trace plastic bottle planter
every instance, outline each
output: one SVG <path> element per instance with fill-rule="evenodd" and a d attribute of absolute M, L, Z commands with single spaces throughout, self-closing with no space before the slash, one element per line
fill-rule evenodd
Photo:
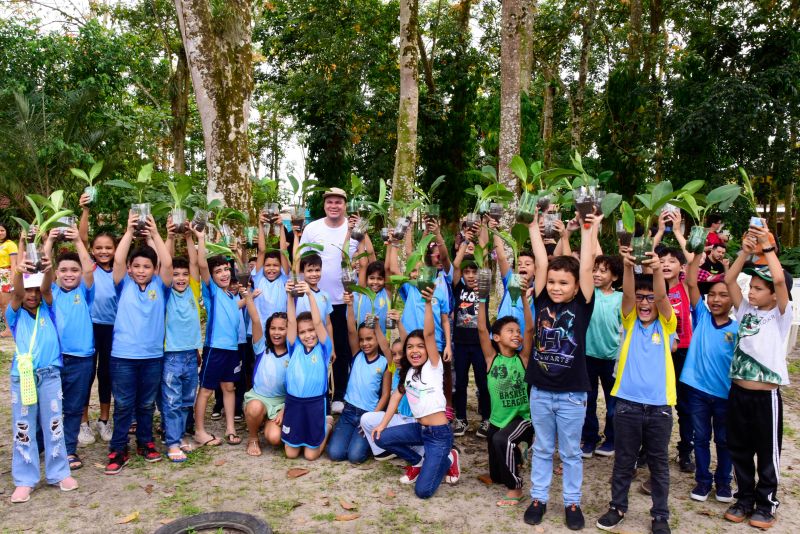
<path fill-rule="evenodd" d="M 292 227 L 296 226 L 302 229 L 305 223 L 305 208 L 301 206 L 295 206 L 290 209 L 290 216 Z"/>
<path fill-rule="evenodd" d="M 751 216 L 749 224 L 749 226 L 762 227 L 763 227 L 763 222 L 760 217 L 755 216 Z"/>
<path fill-rule="evenodd" d="M 363 240 L 369 228 L 369 222 L 367 218 L 363 217 L 359 217 L 359 218 L 351 232 L 351 238 L 352 238 L 359 242 Z"/>
<path fill-rule="evenodd" d="M 483 215 L 489 213 L 490 206 L 490 202 L 487 200 L 479 200 L 476 205 L 476 210 L 475 210 L 478 214 Z"/>
<path fill-rule="evenodd" d="M 258 233 L 258 228 L 253 226 L 247 226 L 244 230 L 245 239 L 248 247 L 252 248 L 256 246 L 257 237 Z"/>
<path fill-rule="evenodd" d="M 34 264 L 35 268 L 34 274 L 43 271 L 42 258 L 43 254 L 40 245 L 32 243 L 27 243 L 25 252 L 26 256 L 26 261 Z"/>
<path fill-rule="evenodd" d="M 222 223 L 219 228 L 220 238 L 221 243 L 225 246 L 230 246 L 233 242 L 233 231 L 227 223 Z"/>
<path fill-rule="evenodd" d="M 175 226 L 176 233 L 180 234 L 184 234 L 188 229 L 188 223 L 185 209 L 174 209 L 170 212 L 172 219 L 172 221 Z"/>
<path fill-rule="evenodd" d="M 585 220 L 587 216 L 594 213 L 596 201 L 595 194 L 595 188 L 592 186 L 581 186 L 576 196 L 576 207 L 579 216 L 579 220 L 586 226 Z"/>
<path fill-rule="evenodd" d="M 344 269 L 342 272 L 341 279 L 340 279 L 343 287 L 346 292 L 352 293 L 354 287 L 358 285 L 358 276 L 356 272 L 349 269 Z"/>
<path fill-rule="evenodd" d="M 503 214 L 504 209 L 502 205 L 498 203 L 491 203 L 489 207 L 489 217 L 499 222 L 499 221 Z"/>
<path fill-rule="evenodd" d="M 90 205 L 95 203 L 97 201 L 98 191 L 97 186 L 88 186 L 84 188 L 84 194 L 88 195 L 89 199 L 88 202 Z"/>
<path fill-rule="evenodd" d="M 535 196 L 524 190 L 520 198 L 516 215 L 517 222 L 525 224 L 529 224 L 534 220 L 535 204 Z"/>
<path fill-rule="evenodd" d="M 138 220 L 136 224 L 134 233 L 136 237 L 142 237 L 142 232 L 147 228 L 147 218 L 151 212 L 151 207 L 149 203 L 141 203 L 137 204 L 132 204 L 131 209 L 134 214 L 138 215 Z"/>
<path fill-rule="evenodd" d="M 192 223 L 198 231 L 203 232 L 206 228 L 208 223 L 208 219 L 209 215 L 207 211 L 199 209 L 197 209 L 194 214 L 192 221 Z"/>
<path fill-rule="evenodd" d="M 385 324 L 386 329 L 388 330 L 392 330 L 397 328 L 397 322 L 395 319 L 387 317 Z"/>
<path fill-rule="evenodd" d="M 58 227 L 58 241 L 66 241 L 66 230 L 76 225 L 78 219 L 74 216 L 66 216 L 59 219 L 59 223 L 65 226 Z"/>
<path fill-rule="evenodd" d="M 512 273 L 507 286 L 507 290 L 510 297 L 512 306 L 516 306 L 517 303 L 521 297 L 521 279 L 520 275 L 516 273 Z"/>
<path fill-rule="evenodd" d="M 690 252 L 697 253 L 701 253 L 704 251 L 707 237 L 709 233 L 710 229 L 699 226 L 692 226 L 687 242 L 687 247 Z"/>
<path fill-rule="evenodd" d="M 555 222 L 561 220 L 561 212 L 546 212 L 544 215 L 544 236 L 547 238 L 554 238 L 557 236 L 557 232 L 555 228 Z"/>
<path fill-rule="evenodd" d="M 478 270 L 477 276 L 478 298 L 482 300 L 489 298 L 491 287 L 491 283 L 492 273 L 491 269 L 486 268 L 482 268 Z"/>
<path fill-rule="evenodd" d="M 653 243 L 651 238 L 647 236 L 640 236 L 632 238 L 633 257 L 636 263 L 640 265 L 646 260 L 648 259 L 647 252 L 652 252 L 653 248 Z"/>
<path fill-rule="evenodd" d="M 251 276 L 251 273 L 245 269 L 241 270 L 241 271 L 237 269 L 236 278 L 241 287 L 249 288 Z"/>
<path fill-rule="evenodd" d="M 480 224 L 481 218 L 480 214 L 473 212 L 467 214 L 465 218 L 465 223 L 467 228 L 470 229 L 476 230 L 476 227 Z M 474 242 L 477 242 L 478 237 L 477 232 L 473 239 Z"/>
<path fill-rule="evenodd" d="M 391 229 L 387 227 L 383 227 L 380 231 L 381 240 L 385 243 L 388 242 L 391 233 Z"/>
<path fill-rule="evenodd" d="M 301 273 L 296 273 L 298 274 L 293 274 L 293 281 L 295 284 L 295 287 L 298 282 L 300 282 L 304 281 L 304 275 Z M 301 293 L 295 288 L 293 288 L 291 292 L 291 296 L 295 298 L 300 297 Z"/>
<path fill-rule="evenodd" d="M 436 267 L 423 266 L 419 271 L 419 275 L 417 279 L 417 287 L 420 292 L 424 291 L 435 286 L 437 274 L 438 274 Z"/>
<path fill-rule="evenodd" d="M 392 234 L 393 239 L 400 241 L 404 239 L 406 232 L 410 226 L 411 222 L 408 217 L 400 217 L 397 221 Z"/>
<path fill-rule="evenodd" d="M 621 246 L 628 247 L 631 245 L 632 233 L 627 231 L 624 226 L 623 221 L 620 220 L 616 222 L 616 231 L 617 237 Z"/>
<path fill-rule="evenodd" d="M 431 219 L 438 219 L 440 215 L 440 206 L 437 204 L 431 204 L 426 207 L 425 212 L 425 217 Z"/>
<path fill-rule="evenodd" d="M 363 322 L 365 327 L 370 329 L 374 329 L 377 319 L 377 315 L 376 315 L 369 313 L 364 315 L 366 316 L 365 317 Z"/>
<path fill-rule="evenodd" d="M 597 190 L 595 194 L 595 213 L 601 215 L 603 214 L 602 207 L 602 203 L 605 198 L 607 194 L 606 191 L 601 190 Z"/>

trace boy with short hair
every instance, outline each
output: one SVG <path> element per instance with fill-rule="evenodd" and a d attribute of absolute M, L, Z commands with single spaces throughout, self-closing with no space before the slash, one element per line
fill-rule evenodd
<path fill-rule="evenodd" d="M 23 503 L 28 501 L 40 479 L 39 449 L 37 431 L 42 430 L 46 479 L 49 484 L 59 484 L 62 491 L 70 491 L 78 488 L 77 482 L 70 474 L 63 431 L 62 394 L 60 375 L 62 364 L 59 344 L 52 304 L 52 272 L 49 259 L 42 258 L 43 274 L 26 274 L 36 269 L 31 262 L 25 262 L 24 253 L 14 272 L 11 300 L 6 310 L 7 324 L 13 335 L 16 347 L 11 366 L 11 407 L 13 424 L 12 475 L 15 489 L 11 497 L 11 503 Z M 26 249 L 22 241 L 19 250 Z"/>
<path fill-rule="evenodd" d="M 766 221 L 762 227 L 751 226 L 736 260 L 727 273 L 725 280 L 736 308 L 736 318 L 740 321 L 739 337 L 730 368 L 731 387 L 727 411 L 728 445 L 737 481 L 736 502 L 726 511 L 725 518 L 736 523 L 742 522 L 749 516 L 749 525 L 764 529 L 775 525 L 775 514 L 778 504 L 777 493 L 783 424 L 783 405 L 779 387 L 789 383 L 785 351 L 785 341 L 791 326 L 793 311 L 789 289 L 792 285 L 792 278 L 782 267 L 774 249 L 770 244 Z M 746 268 L 745 273 L 752 275 L 747 302 L 743 298 L 736 280 L 744 265 L 746 259 L 759 245 L 769 265 Z M 752 459 L 757 456 L 757 465 Z"/>
<path fill-rule="evenodd" d="M 322 273 L 322 258 L 317 254 L 313 253 L 303 257 L 300 262 L 300 270 L 309 289 L 309 294 L 305 294 L 297 298 L 295 303 L 296 313 L 299 314 L 310 310 L 309 298 L 313 297 L 316 301 L 320 313 L 320 317 L 327 330 L 330 337 L 332 340 L 332 325 L 330 319 L 330 315 L 333 310 L 331 299 L 327 292 L 318 286 Z"/>
<path fill-rule="evenodd" d="M 287 306 L 287 294 L 285 290 L 285 286 L 290 268 L 288 260 L 279 250 L 267 250 L 265 242 L 264 225 L 267 221 L 266 216 L 262 213 L 258 236 L 258 251 L 255 274 L 252 280 L 254 290 L 261 290 L 261 295 L 254 300 L 262 325 L 262 333 L 265 328 L 266 321 L 276 312 L 286 312 Z M 285 227 L 281 224 L 281 233 L 280 244 L 281 250 L 286 250 L 286 236 Z"/>
<path fill-rule="evenodd" d="M 190 446 L 183 438 L 189 416 L 193 408 L 197 389 L 198 379 L 199 350 L 202 346 L 199 299 L 201 294 L 199 269 L 196 250 L 191 236 L 188 232 L 185 236 L 188 259 L 184 257 L 173 258 L 173 282 L 166 308 L 166 331 L 163 376 L 161 387 L 164 427 L 164 441 L 168 449 L 167 455 L 170 462 L 179 463 L 187 461 L 186 451 L 190 450 Z"/>
<path fill-rule="evenodd" d="M 44 245 L 44 255 L 51 257 L 54 244 L 62 231 L 65 238 L 73 243 L 78 252 L 64 252 L 57 258 L 57 281 L 52 285 L 53 304 L 62 355 L 61 381 L 65 442 L 70 469 L 79 469 L 83 465 L 77 453 L 78 440 L 84 408 L 88 403 L 94 371 L 94 358 L 95 351 L 91 312 L 94 296 L 94 265 L 76 227 L 51 231 Z"/>
<path fill-rule="evenodd" d="M 615 384 L 611 394 L 617 397 L 614 415 L 615 437 L 615 454 L 609 510 L 597 521 L 596 526 L 603 530 L 612 530 L 623 520 L 628 508 L 628 495 L 640 448 L 645 442 L 652 484 L 651 530 L 655 534 L 666 534 L 670 533 L 668 500 L 669 486 L 669 443 L 672 426 L 672 406 L 676 404 L 675 373 L 669 340 L 677 325 L 677 317 L 669 300 L 663 273 L 653 252 L 647 252 L 649 258 L 643 262 L 643 267 L 654 267 L 652 275 L 635 275 L 633 258 L 627 248 L 623 254 L 625 268 L 623 276 L 623 295 L 621 313 L 625 336 L 621 349 Z"/>
<path fill-rule="evenodd" d="M 172 259 L 159 233 L 154 218 L 148 215 L 143 236 L 152 240 L 156 250 L 147 245 L 138 246 L 129 254 L 139 216 L 130 212 L 126 231 L 115 252 L 113 278 L 119 298 L 118 310 L 115 321 L 110 367 L 115 405 L 113 431 L 105 473 L 110 476 L 119 473 L 129 461 L 128 444 L 128 432 L 135 415 L 137 451 L 148 462 L 161 461 L 161 454 L 156 450 L 153 437 L 152 424 L 155 402 L 162 378 L 166 304 L 172 282 Z"/>

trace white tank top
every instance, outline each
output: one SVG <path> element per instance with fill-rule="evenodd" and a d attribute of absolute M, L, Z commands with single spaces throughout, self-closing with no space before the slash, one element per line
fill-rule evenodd
<path fill-rule="evenodd" d="M 413 416 L 418 419 L 437 412 L 444 412 L 446 408 L 446 401 L 443 389 L 443 366 L 441 360 L 438 366 L 434 367 L 429 359 L 423 364 L 418 377 L 414 378 L 415 372 L 412 368 L 407 372 L 405 383 L 406 396 Z"/>

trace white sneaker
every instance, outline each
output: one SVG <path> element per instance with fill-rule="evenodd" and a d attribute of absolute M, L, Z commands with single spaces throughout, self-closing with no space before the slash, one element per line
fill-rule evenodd
<path fill-rule="evenodd" d="M 81 446 L 86 446 L 92 444 L 96 442 L 96 438 L 94 433 L 91 429 L 88 423 L 81 423 L 78 438 L 78 444 Z"/>
<path fill-rule="evenodd" d="M 341 414 L 343 411 L 344 407 L 344 403 L 341 401 L 334 401 L 331 405 L 331 413 L 334 414 Z"/>
<path fill-rule="evenodd" d="M 113 431 L 110 420 L 104 423 L 104 422 L 98 420 L 95 427 L 99 434 L 101 439 L 105 442 L 110 442 L 112 437 Z"/>

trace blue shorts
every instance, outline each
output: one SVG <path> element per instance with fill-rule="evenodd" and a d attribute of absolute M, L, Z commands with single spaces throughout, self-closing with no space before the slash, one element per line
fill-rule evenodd
<path fill-rule="evenodd" d="M 233 383 L 238 381 L 241 371 L 241 359 L 238 350 L 230 350 L 206 347 L 203 348 L 203 354 L 199 381 L 202 388 L 214 390 L 223 382 L 228 382 Z"/>
<path fill-rule="evenodd" d="M 323 394 L 319 396 L 306 398 L 295 397 L 287 393 L 285 403 L 281 434 L 281 439 L 287 445 L 294 447 L 318 448 L 324 441 L 326 430 L 326 408 L 327 396 Z"/>

